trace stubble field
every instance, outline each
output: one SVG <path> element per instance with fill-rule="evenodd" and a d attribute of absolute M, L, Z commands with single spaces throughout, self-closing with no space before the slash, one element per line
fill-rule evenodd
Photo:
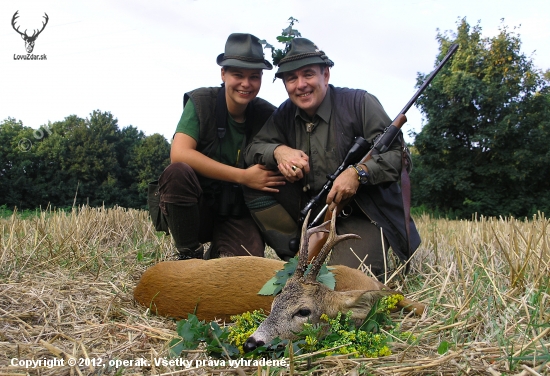
<path fill-rule="evenodd" d="M 149 314 L 146 309 L 133 301 L 133 289 L 145 269 L 162 260 L 173 259 L 174 252 L 170 237 L 154 232 L 146 211 L 81 207 L 68 212 L 44 211 L 29 216 L 13 215 L 0 220 L 0 375 L 170 375 L 289 374 L 342 375 L 346 374 L 407 375 L 550 375 L 550 221 L 542 214 L 528 220 L 485 218 L 475 218 L 470 221 L 454 221 L 423 216 L 415 219 L 423 240 L 411 263 L 411 272 L 406 276 L 397 276 L 390 282 L 409 298 L 426 303 L 430 309 L 421 317 L 394 314 L 393 319 L 415 335 L 416 343 L 392 343 L 392 356 L 365 359 L 346 356 L 325 357 L 312 362 L 313 369 L 307 369 L 307 357 L 293 359 L 293 367 L 277 368 L 245 366 L 238 368 L 205 366 L 188 368 L 168 364 L 168 344 L 176 335 L 174 320 Z M 207 360 L 205 352 L 195 351 L 187 354 L 187 360 Z M 75 366 L 68 366 L 70 358 L 78 361 Z M 147 365 L 138 364 L 138 360 L 147 360 Z"/>

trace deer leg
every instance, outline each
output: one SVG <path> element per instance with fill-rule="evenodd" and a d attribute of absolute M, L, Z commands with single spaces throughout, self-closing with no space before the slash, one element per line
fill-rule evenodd
<path fill-rule="evenodd" d="M 406 298 L 404 298 L 399 302 L 398 303 L 396 309 L 393 311 L 397 311 L 402 309 L 406 311 L 407 312 L 414 312 L 414 314 L 418 316 L 422 315 L 426 308 L 426 305 L 411 300 Z"/>

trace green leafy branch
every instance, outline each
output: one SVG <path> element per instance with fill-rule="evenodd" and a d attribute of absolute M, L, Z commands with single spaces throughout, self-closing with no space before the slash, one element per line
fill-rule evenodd
<path fill-rule="evenodd" d="M 223 355 L 231 357 L 241 354 L 238 348 L 230 342 L 229 337 L 230 333 L 227 327 L 221 327 L 214 321 L 207 323 L 198 320 L 197 316 L 193 314 L 189 314 L 187 319 L 181 320 L 177 323 L 176 330 L 179 337 L 175 338 L 169 343 L 171 356 L 177 357 L 183 352 L 189 350 L 196 350 L 202 342 L 205 344 L 205 349 L 210 356 L 219 358 Z"/>
<path fill-rule="evenodd" d="M 414 341 L 415 337 L 409 333 L 401 332 L 399 327 L 390 318 L 389 313 L 403 296 L 393 295 L 381 299 L 374 305 L 364 321 L 358 327 L 351 317 L 351 311 L 344 315 L 339 313 L 337 317 L 332 319 L 325 315 L 321 316 L 321 323 L 317 324 L 305 323 L 301 332 L 297 334 L 297 339 L 290 341 L 277 338 L 270 343 L 260 347 L 249 353 L 245 353 L 243 347 L 246 340 L 267 317 L 262 311 L 247 312 L 240 315 L 232 316 L 233 325 L 221 327 L 215 322 L 206 323 L 198 320 L 195 315 L 189 315 L 188 319 L 178 322 L 176 330 L 179 337 L 170 342 L 172 356 L 179 356 L 184 350 L 196 350 L 200 343 L 204 343 L 205 349 L 209 356 L 215 357 L 228 356 L 232 358 L 242 357 L 279 359 L 283 357 L 288 357 L 291 352 L 295 355 L 301 354 L 316 353 L 315 357 L 322 357 L 337 354 L 346 354 L 354 356 L 375 357 L 390 355 L 392 351 L 389 347 L 390 335 L 408 342 Z M 382 332 L 381 327 L 387 330 Z"/>
<path fill-rule="evenodd" d="M 274 296 L 278 294 L 286 284 L 287 280 L 295 273 L 298 263 L 298 257 L 296 256 L 284 264 L 283 269 L 277 272 L 274 277 L 267 281 L 258 293 L 260 295 L 272 295 Z M 334 275 L 327 266 L 323 264 L 316 279 L 319 282 L 334 290 L 336 281 Z M 311 268 L 311 264 L 308 266 L 304 275 L 308 274 Z"/>
<path fill-rule="evenodd" d="M 269 44 L 265 39 L 259 42 L 264 45 L 264 49 L 268 48 L 271 49 L 273 65 L 278 66 L 281 59 L 284 58 L 290 49 L 290 44 L 293 39 L 297 37 L 302 37 L 299 31 L 293 27 L 295 23 L 300 22 L 296 19 L 290 16 L 289 21 L 289 26 L 282 30 L 281 35 L 276 37 L 277 41 L 285 44 L 284 48 L 280 49 L 276 49 L 273 45 Z"/>

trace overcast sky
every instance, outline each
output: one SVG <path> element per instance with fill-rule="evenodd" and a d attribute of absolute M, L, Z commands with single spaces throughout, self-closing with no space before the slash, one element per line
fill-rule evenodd
<path fill-rule="evenodd" d="M 49 122 L 59 121 L 72 114 L 85 118 L 94 110 L 109 111 L 118 119 L 119 127 L 133 125 L 147 134 L 160 133 L 170 140 L 181 115 L 183 93 L 201 86 L 216 86 L 221 83 L 220 68 L 216 63 L 216 56 L 223 52 L 227 36 L 234 32 L 248 32 L 281 48 L 275 39 L 287 25 L 290 15 L 300 21 L 295 26 L 303 36 L 312 40 L 335 62 L 330 81 L 333 85 L 365 89 L 378 97 L 391 118 L 395 117 L 414 93 L 417 72 L 428 73 L 432 71 L 438 50 L 437 29 L 456 31 L 457 21 L 465 16 L 471 26 L 480 21 L 484 36 L 494 36 L 501 25 L 519 26 L 523 52 L 533 58 L 536 66 L 544 70 L 550 69 L 550 0 L 450 1 L 422 0 L 397 1 L 297 0 L 192 0 L 19 1 L 1 0 L 0 8 L 0 120 L 12 117 L 35 129 Z M 44 12 L 49 16 L 49 22 L 37 39 L 33 54 L 46 56 L 48 60 L 24 61 L 13 57 L 26 54 L 24 42 L 12 27 L 11 21 L 15 11 L 20 11 L 17 26 L 31 34 L 42 25 Z M 265 71 L 260 96 L 277 106 L 287 98 L 281 81 L 272 82 L 275 71 Z M 404 131 L 421 129 L 422 117 L 414 106 L 407 114 L 409 120 Z"/>

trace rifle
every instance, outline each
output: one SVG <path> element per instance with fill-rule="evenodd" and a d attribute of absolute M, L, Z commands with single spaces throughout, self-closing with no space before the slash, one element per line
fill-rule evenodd
<path fill-rule="evenodd" d="M 388 127 L 379 135 L 374 140 L 370 149 L 365 156 L 356 163 L 356 159 L 369 143 L 363 138 L 358 136 L 350 149 L 343 162 L 333 174 L 327 176 L 327 182 L 318 194 L 312 198 L 300 212 L 300 216 L 299 225 L 303 224 L 308 212 L 318 206 L 322 199 L 330 190 L 334 181 L 349 165 L 356 164 L 363 164 L 372 158 L 374 155 L 386 152 L 391 146 L 401 131 L 402 126 L 406 123 L 407 119 L 405 114 L 415 102 L 451 57 L 458 49 L 458 44 L 453 44 L 449 49 L 447 54 Z M 310 239 L 309 246 L 309 261 L 316 257 L 325 242 L 328 235 L 324 232 L 320 232 Z M 314 220 L 308 225 L 308 229 L 317 225 L 320 219 L 324 214 L 324 222 L 329 221 L 332 216 L 331 212 L 327 211 L 328 205 L 324 207 Z M 292 239 L 289 244 L 290 250 L 298 250 L 299 244 L 299 239 Z M 351 198 L 339 204 L 336 212 L 339 213 L 351 199 Z"/>

